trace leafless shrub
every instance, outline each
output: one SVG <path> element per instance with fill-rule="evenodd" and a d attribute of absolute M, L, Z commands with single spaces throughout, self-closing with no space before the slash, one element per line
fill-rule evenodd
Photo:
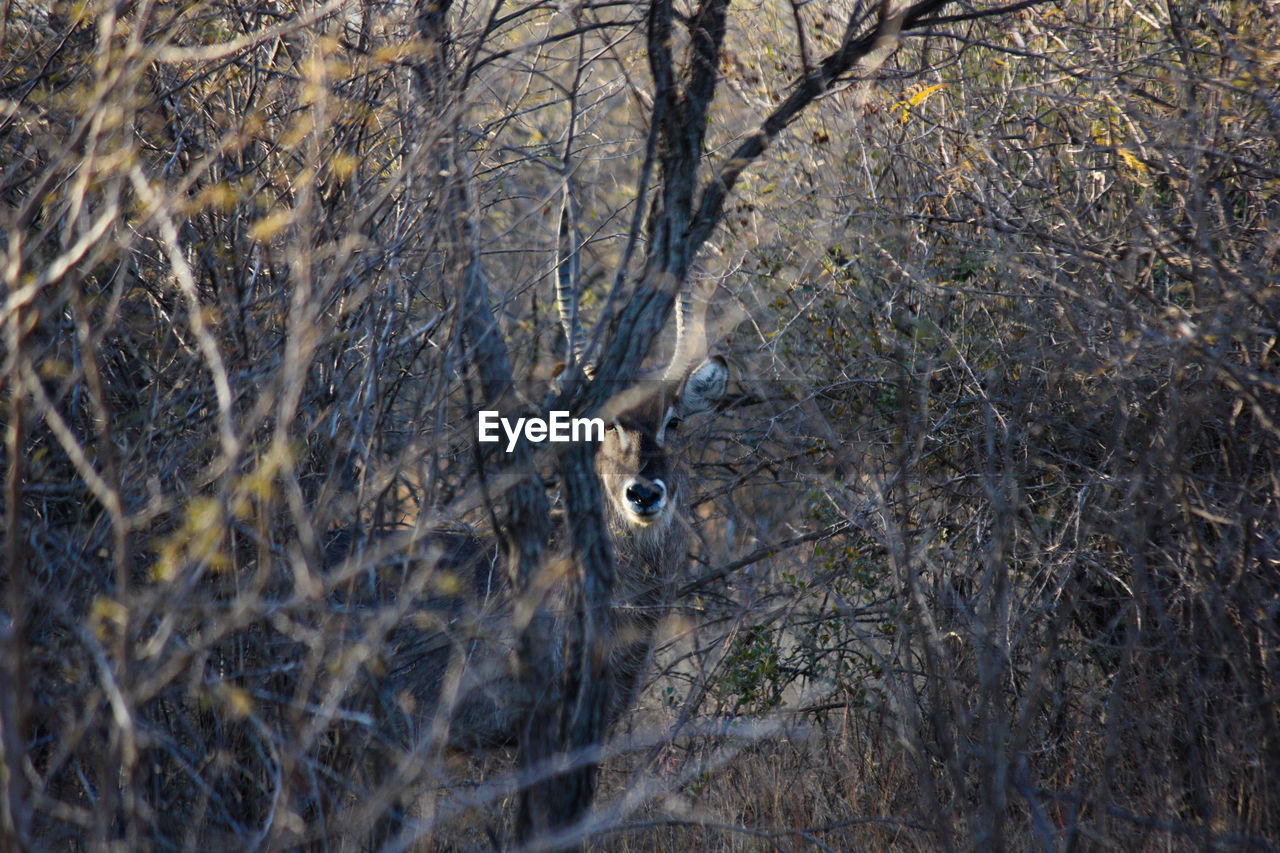
<path fill-rule="evenodd" d="M 3 278 L 4 602 L 0 607 L 0 832 L 20 849 L 194 849 L 480 847 L 507 838 L 529 846 L 919 849 L 1273 849 L 1280 841 L 1276 427 L 1278 57 L 1275 12 L 1262 3 L 974 5 L 756 4 L 718 28 L 725 3 L 694 6 L 394 4 L 4 4 L 0 9 L 0 274 Z M 480 454 L 472 415 L 480 404 L 541 406 L 564 342 L 547 291 L 559 199 L 567 190 L 580 206 L 582 312 L 603 322 L 597 351 L 611 378 L 633 376 L 655 344 L 673 300 L 665 278 L 718 285 L 708 327 L 738 376 L 727 412 L 697 436 L 694 564 L 666 627 L 648 700 L 611 740 L 577 735 L 574 699 L 592 688 L 590 594 L 576 598 L 577 640 L 528 629 L 518 653 L 526 675 L 558 686 L 516 754 L 456 755 L 447 748 L 448 687 L 430 708 L 395 680 L 396 652 L 426 637 L 448 649 L 452 678 L 467 667 L 457 557 L 438 548 L 441 529 L 493 534 L 521 591 L 544 554 L 566 550 L 590 584 L 605 565 L 581 531 L 594 512 L 575 478 L 590 457 Z M 570 524 L 552 526 L 542 480 L 556 472 Z M 569 371 L 565 401 L 594 406 Z"/>

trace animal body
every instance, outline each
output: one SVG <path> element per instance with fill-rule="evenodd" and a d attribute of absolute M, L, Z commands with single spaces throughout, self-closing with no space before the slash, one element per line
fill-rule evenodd
<path fill-rule="evenodd" d="M 690 540 L 689 511 L 690 480 L 680 428 L 682 420 L 712 408 L 724 393 L 728 369 L 719 357 L 703 361 L 683 382 L 660 381 L 629 395 L 638 401 L 614 415 L 594 456 L 614 564 L 614 595 L 610 603 L 613 687 L 607 718 L 613 723 L 632 706 L 642 682 L 656 630 L 669 605 L 674 583 L 686 570 Z M 435 611 L 443 630 L 406 632 L 392 656 L 391 677 L 393 692 L 410 696 L 422 722 L 448 722 L 448 743 L 468 750 L 510 744 L 518 740 L 518 727 L 534 698 L 514 670 L 517 608 L 497 547 L 469 535 L 440 533 L 428 538 L 427 549 L 436 570 L 457 578 L 459 595 L 433 599 L 427 606 Z M 553 557 L 532 587 L 554 613 L 561 604 L 563 584 L 573 582 L 572 570 L 563 557 Z"/>
<path fill-rule="evenodd" d="M 690 538 L 689 513 L 690 478 L 681 437 L 681 421 L 714 408 L 727 389 L 728 369 L 723 359 L 710 356 L 689 369 L 695 355 L 704 349 L 692 297 L 682 293 L 677 299 L 675 345 L 671 363 L 657 377 L 619 388 L 604 408 L 607 429 L 593 456 L 614 564 L 614 589 L 609 605 L 612 685 L 606 719 L 613 723 L 632 706 L 642 682 L 656 629 L 668 604 L 675 580 L 686 571 Z M 430 543 L 440 569 L 456 574 L 469 601 L 458 595 L 439 614 L 449 627 L 424 640 L 421 635 L 397 649 L 392 669 L 393 687 L 413 698 L 412 707 L 433 709 L 427 720 L 448 725 L 448 742 L 465 749 L 517 742 L 518 727 L 536 698 L 514 667 L 518 620 L 531 609 L 514 600 L 497 548 L 454 535 L 440 535 Z M 574 263 L 562 259 L 557 268 L 556 298 L 571 363 L 581 363 L 588 379 L 594 378 L 578 319 Z M 525 594 L 541 597 L 538 604 L 554 613 L 563 611 L 562 584 L 574 581 L 574 568 L 562 557 L 551 559 Z M 564 216 L 560 228 L 562 257 L 575 258 Z"/>

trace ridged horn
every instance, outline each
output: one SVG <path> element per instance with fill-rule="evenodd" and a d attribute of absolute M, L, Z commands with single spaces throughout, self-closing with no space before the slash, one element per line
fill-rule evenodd
<path fill-rule="evenodd" d="M 576 224 L 577 220 L 570 190 L 566 183 L 558 228 L 558 235 L 555 292 L 558 312 L 566 338 L 566 365 L 569 369 L 584 359 L 586 343 L 579 314 L 580 258 Z M 590 377 L 593 366 L 583 363 L 584 372 Z"/>
<path fill-rule="evenodd" d="M 698 305 L 698 299 L 688 290 L 682 290 L 677 297 L 675 308 L 676 328 L 676 337 L 671 360 L 664 374 L 665 380 L 678 381 L 684 378 L 693 363 L 700 358 L 703 348 L 703 328 L 705 305 Z"/>

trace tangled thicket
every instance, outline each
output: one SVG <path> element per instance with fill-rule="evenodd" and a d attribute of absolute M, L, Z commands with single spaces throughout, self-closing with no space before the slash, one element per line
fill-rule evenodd
<path fill-rule="evenodd" d="M 698 547 L 643 707 L 609 748 L 590 833 L 599 847 L 907 849 L 1274 849 L 1280 845 L 1280 458 L 1280 18 L 1266 1 L 1140 3 L 1040 5 L 909 34 L 893 54 L 826 93 L 740 181 L 695 273 L 717 287 L 709 326 L 735 372 L 734 397 L 695 441 Z M 541 394 L 562 344 L 547 281 L 555 238 L 549 217 L 569 165 L 583 197 L 585 313 L 598 314 L 635 214 L 651 97 L 632 4 L 461 8 L 335 3 L 4 4 L 0 14 L 0 268 L 3 299 L 4 543 L 0 704 L 4 831 L 38 849 L 233 849 L 423 844 L 483 847 L 506 832 L 518 779 L 504 755 L 450 756 L 437 733 L 407 737 L 403 721 L 431 719 L 386 678 L 387 652 L 405 630 L 433 628 L 427 602 L 455 580 L 412 554 L 431 528 L 490 523 L 472 439 L 477 392 L 460 314 L 461 237 L 480 247 L 524 393 Z M 849 9 L 782 3 L 745 6 L 730 24 L 706 156 L 725 155 L 844 26 Z M 460 175 L 467 185 L 467 231 L 450 199 Z"/>

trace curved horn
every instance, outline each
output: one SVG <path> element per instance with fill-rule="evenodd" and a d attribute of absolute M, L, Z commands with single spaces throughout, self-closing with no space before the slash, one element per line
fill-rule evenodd
<path fill-rule="evenodd" d="M 672 358 L 664 374 L 665 380 L 681 380 L 704 349 L 704 333 L 702 325 L 705 317 L 705 305 L 688 290 L 683 290 L 678 294 L 675 307 L 676 323 L 676 339 L 673 349 Z"/>
<path fill-rule="evenodd" d="M 569 369 L 584 359 L 586 343 L 579 315 L 579 300 L 578 285 L 580 278 L 580 261 L 576 212 L 573 208 L 572 194 L 566 182 L 558 229 L 558 235 L 555 292 L 557 308 L 566 339 L 566 362 Z M 591 366 L 584 364 L 584 371 L 590 376 Z"/>

